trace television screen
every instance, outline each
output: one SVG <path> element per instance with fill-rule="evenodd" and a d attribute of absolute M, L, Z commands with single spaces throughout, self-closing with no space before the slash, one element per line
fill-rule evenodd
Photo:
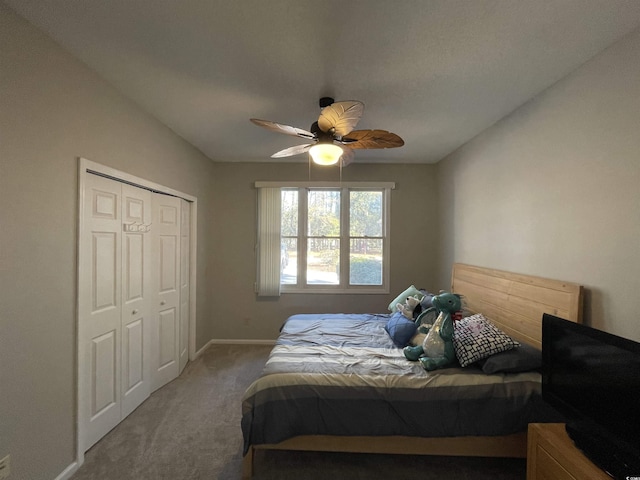
<path fill-rule="evenodd" d="M 640 343 L 550 315 L 543 314 L 543 370 L 542 389 L 545 400 L 566 415 L 569 420 L 568 430 L 578 445 L 575 435 L 597 435 L 592 440 L 596 447 L 607 451 L 607 455 L 619 450 L 630 451 L 632 456 L 640 454 Z"/>

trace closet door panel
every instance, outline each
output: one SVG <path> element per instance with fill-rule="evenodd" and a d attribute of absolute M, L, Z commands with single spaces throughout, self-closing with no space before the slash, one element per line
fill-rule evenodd
<path fill-rule="evenodd" d="M 170 308 L 160 311 L 159 316 L 160 320 L 159 325 L 159 337 L 160 341 L 159 358 L 159 368 L 160 370 L 173 367 L 176 359 L 175 354 L 175 349 L 176 339 L 175 335 L 176 327 L 176 312 L 175 308 Z"/>
<path fill-rule="evenodd" d="M 152 329 L 151 350 L 152 376 L 152 391 L 164 385 L 178 376 L 179 372 L 179 349 L 180 295 L 180 230 L 181 206 L 179 198 L 167 195 L 153 194 L 152 201 L 153 226 L 152 233 L 152 253 L 155 283 L 157 287 L 155 291 L 153 303 L 153 311 L 155 328 Z"/>
<path fill-rule="evenodd" d="M 119 272 L 118 266 L 120 245 L 119 232 L 99 231 L 93 231 L 92 234 L 92 292 L 92 314 L 106 313 L 110 310 L 113 315 L 118 315 L 119 305 L 119 299 L 118 290 L 120 285 L 118 276 Z"/>
<path fill-rule="evenodd" d="M 122 273 L 122 296 L 123 300 L 122 317 L 122 418 L 126 417 L 150 395 L 151 389 L 150 347 L 151 311 L 152 288 L 151 283 L 151 235 L 150 231 L 152 219 L 151 202 L 151 192 L 130 185 L 122 184 L 122 228 L 123 232 Z"/>
<path fill-rule="evenodd" d="M 126 374 L 123 378 L 123 388 L 125 396 L 132 394 L 136 388 L 141 386 L 145 379 L 144 370 L 144 345 L 143 320 L 141 319 L 129 323 L 125 328 L 123 335 L 123 363 Z"/>
<path fill-rule="evenodd" d="M 100 380 L 93 383 L 91 394 L 91 420 L 95 421 L 104 413 L 108 415 L 108 411 L 117 404 L 118 400 L 117 395 L 117 377 L 116 366 L 118 365 L 117 358 L 116 331 L 112 330 L 92 339 L 91 344 L 92 369 L 95 373 L 95 378 Z"/>
<path fill-rule="evenodd" d="M 177 256 L 178 248 L 176 235 L 159 235 L 159 246 L 160 250 L 159 259 L 159 267 L 160 271 L 159 275 L 160 285 L 159 291 L 160 295 L 166 298 L 177 291 Z"/>
<path fill-rule="evenodd" d="M 89 448 L 120 421 L 121 343 L 121 238 L 121 185 L 111 180 L 93 175 L 87 175 L 83 205 L 83 213 L 79 264 L 84 266 L 79 273 L 79 381 L 82 386 L 79 405 L 80 437 L 85 448 Z"/>

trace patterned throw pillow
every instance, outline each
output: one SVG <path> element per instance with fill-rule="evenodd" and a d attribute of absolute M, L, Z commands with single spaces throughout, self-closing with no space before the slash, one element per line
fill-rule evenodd
<path fill-rule="evenodd" d="M 509 350 L 520 345 L 514 340 L 491 323 L 481 314 L 476 314 L 471 316 L 464 318 L 455 323 L 453 342 L 456 355 L 461 366 L 464 367 L 494 354 Z"/>

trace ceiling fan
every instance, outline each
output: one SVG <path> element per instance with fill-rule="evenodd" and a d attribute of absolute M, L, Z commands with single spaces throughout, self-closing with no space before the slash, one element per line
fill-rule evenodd
<path fill-rule="evenodd" d="M 318 120 L 311 125 L 310 131 L 270 121 L 251 118 L 250 122 L 274 132 L 300 137 L 313 142 L 307 144 L 293 146 L 275 153 L 270 157 L 277 158 L 298 155 L 308 151 L 314 162 L 323 165 L 332 165 L 341 160 L 341 166 L 346 166 L 354 159 L 354 149 L 375 149 L 400 147 L 404 145 L 404 141 L 396 134 L 383 130 L 353 130 L 362 116 L 364 109 L 364 104 L 359 101 L 341 101 L 335 102 L 333 98 L 324 97 L 319 100 L 321 111 Z"/>

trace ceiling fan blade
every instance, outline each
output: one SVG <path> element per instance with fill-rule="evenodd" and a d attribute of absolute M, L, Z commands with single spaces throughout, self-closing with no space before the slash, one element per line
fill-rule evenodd
<path fill-rule="evenodd" d="M 292 156 L 304 153 L 308 151 L 314 144 L 306 144 L 302 145 L 293 146 L 275 153 L 275 154 L 271 155 L 271 158 L 278 158 Z"/>
<path fill-rule="evenodd" d="M 330 132 L 339 137 L 345 136 L 354 129 L 363 114 L 364 108 L 364 103 L 357 101 L 340 101 L 323 108 L 318 120 L 318 126 L 325 133 Z"/>
<path fill-rule="evenodd" d="M 342 143 L 352 149 L 370 149 L 393 148 L 400 147 L 404 145 L 402 138 L 395 134 L 384 130 L 357 130 L 349 133 L 348 136 L 342 138 L 341 143 Z"/>
<path fill-rule="evenodd" d="M 343 148 L 343 153 L 340 159 L 342 167 L 346 167 L 348 165 L 353 161 L 355 156 L 355 152 L 349 148 L 347 148 L 349 147 Z"/>
<path fill-rule="evenodd" d="M 252 118 L 251 117 L 250 121 L 255 124 L 262 127 L 274 132 L 279 133 L 300 137 L 308 139 L 314 139 L 315 135 L 308 131 L 299 128 L 281 124 L 275 122 L 264 120 Z"/>

